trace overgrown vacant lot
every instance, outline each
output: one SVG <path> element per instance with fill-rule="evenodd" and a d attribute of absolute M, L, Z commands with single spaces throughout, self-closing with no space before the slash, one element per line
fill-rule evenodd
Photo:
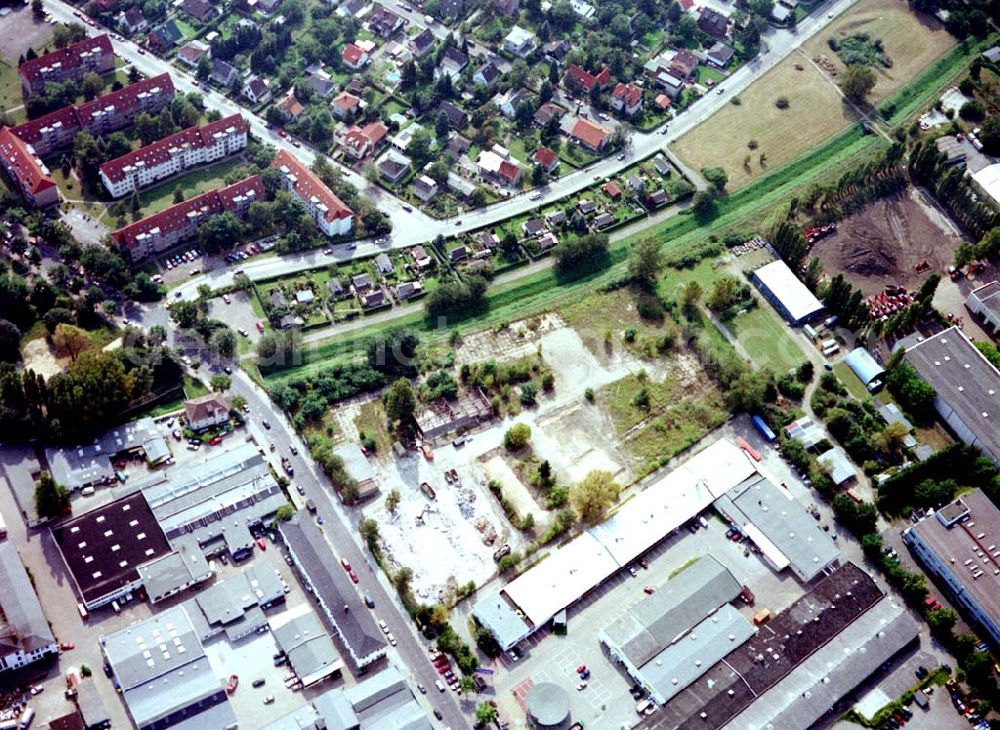
<path fill-rule="evenodd" d="M 831 80 L 799 54 L 793 54 L 749 87 L 741 96 L 739 105 L 727 105 L 678 141 L 674 149 L 683 160 L 696 169 L 708 166 L 721 166 L 729 176 L 729 190 L 734 190 L 771 169 L 784 165 L 832 136 L 855 119 L 856 115 L 843 101 Z M 780 110 L 776 103 L 780 96 L 787 99 L 789 107 Z M 762 165 L 761 154 L 766 156 Z"/>
<path fill-rule="evenodd" d="M 829 38 L 839 39 L 866 32 L 871 39 L 880 39 L 886 55 L 892 63 L 891 69 L 873 65 L 878 81 L 870 98 L 877 103 L 882 101 L 905 85 L 955 45 L 955 40 L 936 19 L 926 15 L 913 13 L 906 3 L 895 0 L 863 0 L 804 44 L 803 51 L 809 58 L 823 56 L 842 72 L 845 66 L 828 45 Z"/>

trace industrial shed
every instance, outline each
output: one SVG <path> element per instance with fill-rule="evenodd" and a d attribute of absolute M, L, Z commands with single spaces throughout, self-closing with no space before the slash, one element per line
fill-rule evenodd
<path fill-rule="evenodd" d="M 870 392 L 876 392 L 884 386 L 884 380 L 885 370 L 865 348 L 859 347 L 851 351 L 843 360 Z"/>
<path fill-rule="evenodd" d="M 755 284 L 764 296 L 791 325 L 795 326 L 807 323 L 823 311 L 823 305 L 795 275 L 783 261 L 778 260 L 761 267 L 753 272 L 752 278 Z"/>

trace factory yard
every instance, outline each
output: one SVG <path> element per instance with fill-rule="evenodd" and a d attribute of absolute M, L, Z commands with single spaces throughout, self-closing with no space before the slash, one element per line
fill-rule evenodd
<path fill-rule="evenodd" d="M 867 296 L 878 294 L 887 286 L 898 285 L 914 290 L 933 272 L 943 273 L 952 262 L 955 249 L 965 240 L 935 208 L 929 207 L 918 190 L 909 188 L 898 195 L 878 200 L 860 212 L 838 223 L 837 232 L 816 243 L 811 254 L 818 257 L 828 272 L 843 272 L 845 278 Z"/>

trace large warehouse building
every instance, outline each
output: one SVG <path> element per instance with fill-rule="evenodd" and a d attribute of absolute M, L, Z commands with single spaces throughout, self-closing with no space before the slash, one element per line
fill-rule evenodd
<path fill-rule="evenodd" d="M 1000 373 L 957 327 L 952 327 L 922 341 L 906 350 L 905 359 L 912 364 L 921 378 L 929 383 L 936 391 L 935 407 L 939 415 L 961 440 L 980 449 L 1000 466 L 1000 406 Z"/>
<path fill-rule="evenodd" d="M 754 271 L 752 279 L 764 296 L 791 325 L 799 325 L 807 323 L 823 311 L 823 305 L 782 260 L 776 260 Z"/>
<path fill-rule="evenodd" d="M 715 663 L 754 635 L 755 630 L 748 620 L 729 603 L 741 594 L 742 587 L 731 572 L 710 555 L 700 559 L 673 578 L 658 591 L 626 610 L 625 614 L 598 634 L 599 641 L 606 647 L 611 659 L 623 666 L 628 674 L 647 691 L 655 702 L 663 704 L 697 679 Z"/>
<path fill-rule="evenodd" d="M 773 485 L 740 447 L 722 438 L 668 472 L 626 502 L 604 522 L 584 532 L 514 579 L 499 592 L 481 597 L 472 610 L 477 622 L 491 630 L 500 645 L 506 650 L 549 622 L 557 613 L 569 607 L 616 572 L 624 568 L 685 523 L 713 506 L 752 539 L 777 571 L 790 567 L 805 582 L 832 568 L 840 555 L 835 545 L 799 503 Z M 757 499 L 768 505 L 756 505 Z"/>
<path fill-rule="evenodd" d="M 921 563 L 944 584 L 950 597 L 990 638 L 995 646 L 1000 650 L 1000 511 L 980 489 L 967 494 L 904 531 L 903 537 Z"/>
<path fill-rule="evenodd" d="M 121 689 L 122 697 L 135 726 L 140 730 L 206 730 L 228 730 L 237 728 L 237 722 L 221 679 L 214 672 L 184 608 L 173 607 L 101 639 L 102 650 Z"/>
<path fill-rule="evenodd" d="M 882 593 L 870 576 L 850 562 L 831 572 L 788 608 L 774 616 L 762 631 L 705 670 L 700 679 L 675 695 L 663 707 L 641 721 L 637 727 L 646 730 L 667 730 L 697 728 L 706 730 L 760 728 L 779 730 L 809 730 L 838 701 L 919 637 L 917 627 L 904 608 Z"/>

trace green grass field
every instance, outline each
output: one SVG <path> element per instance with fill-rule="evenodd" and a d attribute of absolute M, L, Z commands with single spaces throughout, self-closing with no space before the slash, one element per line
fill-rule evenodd
<path fill-rule="evenodd" d="M 22 88 L 19 76 L 15 67 L 11 64 L 4 61 L 0 60 L 0 109 L 6 110 L 22 105 Z"/>
<path fill-rule="evenodd" d="M 184 193 L 185 199 L 189 199 L 199 194 L 215 188 L 222 187 L 226 176 L 244 163 L 243 157 L 235 157 L 204 168 L 169 179 L 160 184 L 141 192 L 139 197 L 144 217 L 163 210 L 173 204 L 174 191 L 179 187 Z"/>
<path fill-rule="evenodd" d="M 760 301 L 757 307 L 726 322 L 728 328 L 757 364 L 779 375 L 802 364 L 807 359 L 785 323 L 766 302 Z"/>

